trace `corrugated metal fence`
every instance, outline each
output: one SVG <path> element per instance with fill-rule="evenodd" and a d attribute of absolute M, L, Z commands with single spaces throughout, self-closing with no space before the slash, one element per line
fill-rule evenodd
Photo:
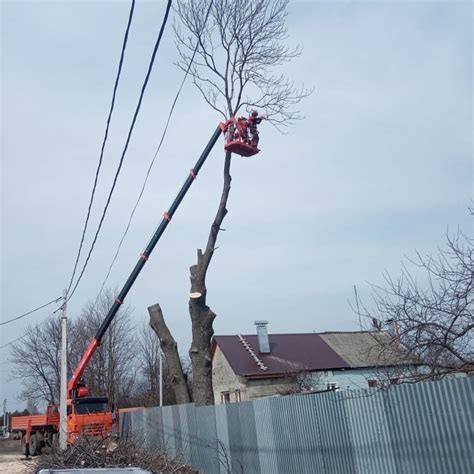
<path fill-rule="evenodd" d="M 396 386 L 386 390 L 363 390 L 355 392 L 332 392 L 269 398 L 255 401 L 204 407 L 185 405 L 145 409 L 120 415 L 122 436 L 138 436 L 149 449 L 164 449 L 172 456 L 179 455 L 185 462 L 205 473 L 332 474 L 451 474 L 468 474 L 473 472 L 473 399 L 474 377 Z"/>

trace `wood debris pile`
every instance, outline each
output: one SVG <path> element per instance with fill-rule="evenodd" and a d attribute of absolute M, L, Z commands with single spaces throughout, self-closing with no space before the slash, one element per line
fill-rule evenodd
<path fill-rule="evenodd" d="M 124 441 L 109 439 L 100 439 L 83 437 L 79 439 L 65 451 L 61 452 L 57 446 L 53 446 L 50 452 L 42 456 L 35 463 L 34 469 L 30 472 L 36 473 L 43 469 L 86 468 L 122 468 L 137 467 L 152 473 L 182 473 L 189 474 L 198 472 L 183 464 L 178 458 L 170 459 L 167 454 L 156 450 L 143 448 L 144 443 L 128 440 Z"/>

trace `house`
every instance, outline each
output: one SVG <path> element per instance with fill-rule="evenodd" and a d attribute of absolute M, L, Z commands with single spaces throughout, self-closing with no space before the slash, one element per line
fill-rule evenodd
<path fill-rule="evenodd" d="M 397 383 L 401 375 L 417 369 L 419 363 L 408 356 L 400 345 L 397 352 L 383 350 L 394 337 L 381 331 L 333 332 L 289 334 L 267 334 L 267 321 L 256 321 L 257 334 L 249 335 L 230 335 L 214 336 L 212 347 L 212 367 L 215 404 L 235 402 L 304 391 L 339 390 L 353 390 L 377 386 L 382 379 Z"/>

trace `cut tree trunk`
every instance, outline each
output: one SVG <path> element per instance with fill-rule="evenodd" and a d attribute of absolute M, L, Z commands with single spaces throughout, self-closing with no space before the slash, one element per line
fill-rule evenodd
<path fill-rule="evenodd" d="M 218 234 L 221 230 L 221 225 L 228 211 L 226 207 L 231 185 L 230 165 L 231 161 L 231 153 L 226 153 L 225 157 L 223 189 L 218 209 L 210 231 L 205 251 L 198 249 L 197 254 L 197 264 L 190 267 L 190 275 L 191 287 L 189 303 L 189 310 L 192 323 L 192 343 L 189 352 L 192 364 L 193 374 L 193 400 L 196 405 L 209 405 L 214 403 L 212 380 L 211 340 L 214 333 L 213 328 L 213 322 L 216 316 L 206 303 L 207 291 L 205 281 L 208 268 L 214 253 Z"/>
<path fill-rule="evenodd" d="M 216 316 L 208 306 L 200 302 L 201 298 L 190 298 L 189 304 L 189 308 L 192 325 L 192 344 L 189 352 L 192 364 L 193 378 L 193 400 L 196 405 L 212 405 L 214 401 L 212 382 L 211 340 L 214 333 L 212 325 Z"/>
<path fill-rule="evenodd" d="M 159 303 L 148 307 L 150 319 L 150 326 L 157 335 L 159 339 L 168 367 L 170 380 L 175 396 L 177 404 L 191 403 L 191 399 L 186 380 L 182 367 L 177 347 L 177 343 L 172 336 L 165 322 L 161 308 Z"/>

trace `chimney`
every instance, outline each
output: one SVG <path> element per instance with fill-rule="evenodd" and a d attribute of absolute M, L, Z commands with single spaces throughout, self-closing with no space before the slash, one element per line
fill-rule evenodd
<path fill-rule="evenodd" d="M 388 326 L 388 334 L 393 338 L 397 338 L 397 340 L 400 336 L 400 333 L 399 326 L 396 320 L 392 319 L 389 319 L 385 322 Z"/>
<path fill-rule="evenodd" d="M 267 327 L 268 321 L 260 320 L 253 323 L 257 326 L 257 334 L 258 340 L 259 352 L 265 354 L 270 353 L 270 347 L 268 335 L 267 331 Z"/>

